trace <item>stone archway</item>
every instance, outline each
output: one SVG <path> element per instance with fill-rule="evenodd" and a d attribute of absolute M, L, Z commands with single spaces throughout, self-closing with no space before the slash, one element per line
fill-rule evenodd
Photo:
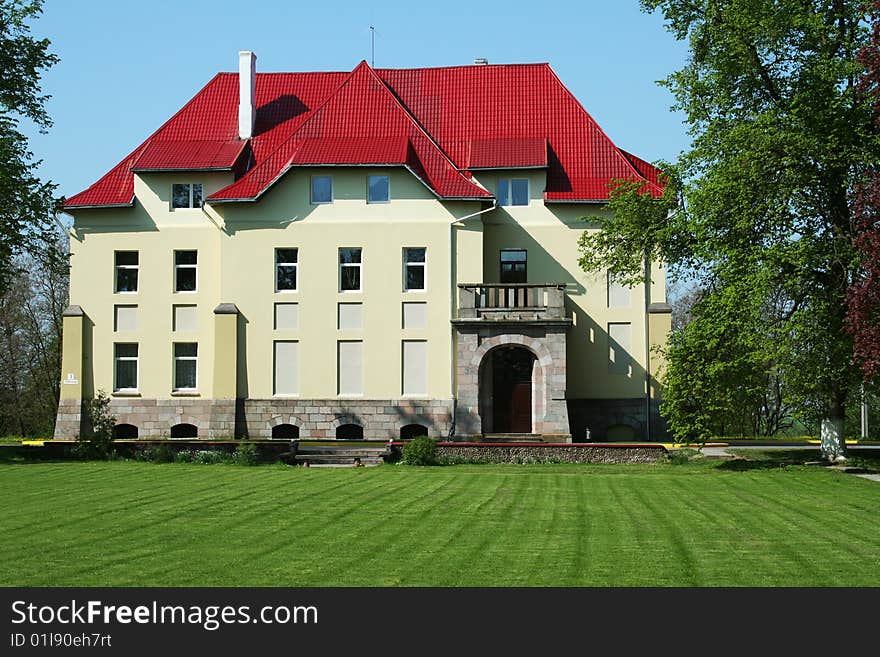
<path fill-rule="evenodd" d="M 535 358 L 532 383 L 532 432 L 552 436 L 552 440 L 571 441 L 565 393 L 566 374 L 565 343 L 565 327 L 542 327 L 536 331 L 534 326 L 520 333 L 511 325 L 505 332 L 501 327 L 469 329 L 465 327 L 458 328 L 456 377 L 457 383 L 456 436 L 480 435 L 490 430 L 491 421 L 484 428 L 484 416 L 481 407 L 480 371 L 486 364 L 485 358 L 492 350 L 502 346 L 519 347 L 531 352 Z M 486 406 L 485 396 L 482 405 Z"/>
<path fill-rule="evenodd" d="M 544 404 L 543 370 L 535 354 L 526 347 L 514 345 L 500 345 L 486 352 L 479 367 L 479 412 L 484 433 L 533 433 Z"/>

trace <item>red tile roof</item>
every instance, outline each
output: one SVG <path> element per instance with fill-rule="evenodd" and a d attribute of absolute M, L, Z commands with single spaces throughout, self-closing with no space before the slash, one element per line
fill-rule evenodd
<path fill-rule="evenodd" d="M 548 162 L 547 153 L 547 140 L 543 138 L 495 138 L 493 139 L 476 139 L 471 141 L 470 146 L 467 168 L 471 170 L 484 169 L 530 168 L 545 168 Z"/>
<path fill-rule="evenodd" d="M 188 140 L 153 140 L 144 148 L 131 167 L 131 171 L 208 170 L 231 170 L 245 149 L 248 141 L 239 139 L 231 141 Z"/>
<path fill-rule="evenodd" d="M 490 199 L 492 195 L 473 181 L 469 169 L 547 167 L 546 201 L 606 201 L 610 181 L 619 178 L 644 179 L 653 195 L 662 193 L 658 169 L 615 146 L 546 64 L 469 66 L 425 69 L 373 69 L 363 61 L 350 73 L 260 73 L 256 80 L 256 121 L 254 135 L 247 144 L 237 138 L 238 74 L 219 73 L 168 122 L 94 185 L 65 201 L 65 208 L 129 205 L 133 202 L 133 171 L 226 169 L 251 164 L 232 184 L 209 197 L 208 202 L 256 200 L 291 167 L 303 165 L 404 165 L 440 198 Z"/>

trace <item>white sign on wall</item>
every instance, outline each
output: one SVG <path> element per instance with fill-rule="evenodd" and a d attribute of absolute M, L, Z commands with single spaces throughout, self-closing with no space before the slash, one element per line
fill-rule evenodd
<path fill-rule="evenodd" d="M 67 378 L 62 381 L 63 384 L 78 384 L 79 382 L 75 377 L 75 373 L 68 373 L 66 377 Z"/>

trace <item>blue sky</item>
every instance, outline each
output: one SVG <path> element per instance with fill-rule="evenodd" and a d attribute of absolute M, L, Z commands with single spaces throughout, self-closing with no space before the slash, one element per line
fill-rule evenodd
<path fill-rule="evenodd" d="M 489 1 L 443 7 L 428 2 L 294 2 L 278 0 L 154 0 L 148 4 L 114 0 L 46 0 L 42 17 L 31 26 L 35 36 L 49 38 L 61 62 L 44 76 L 43 92 L 53 95 L 47 106 L 55 124 L 46 136 L 28 130 L 34 155 L 43 161 L 40 174 L 59 184 L 58 193 L 69 196 L 92 184 L 175 112 L 218 71 L 235 71 L 240 48 L 256 52 L 258 71 L 351 70 L 361 59 L 370 59 L 370 25 L 376 26 L 376 66 L 398 68 L 471 64 L 476 57 L 486 57 L 492 63 L 548 62 L 616 144 L 649 160 L 673 160 L 689 143 L 681 115 L 671 112 L 672 95 L 655 82 L 684 64 L 687 50 L 664 29 L 661 16 L 640 13 L 637 0 L 592 0 L 528 3 L 541 11 L 527 11 L 525 3 Z"/>

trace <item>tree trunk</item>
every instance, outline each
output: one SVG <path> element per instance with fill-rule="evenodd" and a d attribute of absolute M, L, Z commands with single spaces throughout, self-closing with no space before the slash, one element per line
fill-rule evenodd
<path fill-rule="evenodd" d="M 830 461 L 846 460 L 846 449 L 844 433 L 844 412 L 843 405 L 836 399 L 829 410 L 828 417 L 822 420 L 821 427 L 821 448 L 822 456 Z"/>

